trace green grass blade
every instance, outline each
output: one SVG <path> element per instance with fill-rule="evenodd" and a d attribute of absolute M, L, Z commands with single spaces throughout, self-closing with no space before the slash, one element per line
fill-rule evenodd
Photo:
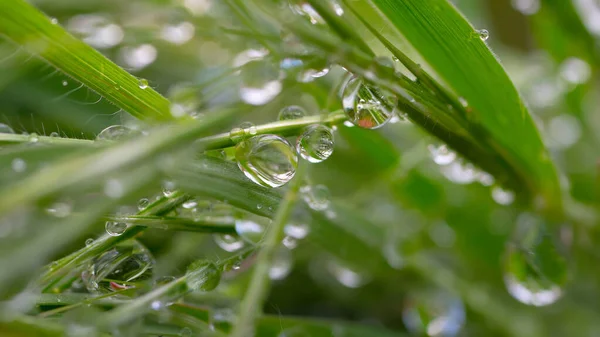
<path fill-rule="evenodd" d="M 140 119 L 149 120 L 168 120 L 173 118 L 169 109 L 169 101 L 151 88 L 140 89 L 139 79 L 131 75 L 88 45 L 69 34 L 60 25 L 52 23 L 51 19 L 29 4 L 22 0 L 0 1 L 0 34 L 7 38 L 31 53 L 38 56 L 53 66 L 96 92 L 123 110 Z"/>
<path fill-rule="evenodd" d="M 527 110 L 513 84 L 496 58 L 474 29 L 458 11 L 447 0 L 434 0 L 430 1 L 412 0 L 399 1 L 387 0 L 366 0 L 357 2 L 346 2 L 360 12 L 362 8 L 377 9 L 381 16 L 368 18 L 372 22 L 379 22 L 377 28 L 382 25 L 396 27 L 396 32 L 390 41 L 396 45 L 398 33 L 404 37 L 451 90 L 468 102 L 471 111 L 469 121 L 487 133 L 487 139 L 483 139 L 511 165 L 523 177 L 532 196 L 542 195 L 547 210 L 561 215 L 562 209 L 558 181 L 555 169 Z"/>

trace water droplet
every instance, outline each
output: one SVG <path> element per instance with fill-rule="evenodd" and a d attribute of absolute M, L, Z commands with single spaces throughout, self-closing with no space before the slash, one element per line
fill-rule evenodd
<path fill-rule="evenodd" d="M 291 253 L 288 249 L 280 248 L 275 252 L 269 271 L 269 277 L 273 280 L 281 280 L 287 277 L 291 271 L 293 262 Z"/>
<path fill-rule="evenodd" d="M 374 60 L 378 65 L 392 71 L 396 69 L 395 68 L 394 61 L 390 58 L 386 56 L 379 56 L 374 59 Z"/>
<path fill-rule="evenodd" d="M 214 263 L 200 260 L 193 263 L 187 268 L 186 276 L 186 282 L 189 288 L 196 291 L 210 291 L 216 288 L 220 281 L 221 275 L 221 271 Z"/>
<path fill-rule="evenodd" d="M 296 149 L 302 158 L 312 163 L 318 163 L 327 159 L 333 153 L 334 143 L 333 133 L 330 128 L 320 124 L 316 124 L 307 127 L 303 133 L 297 138 Z"/>
<path fill-rule="evenodd" d="M 364 285 L 369 281 L 368 277 L 346 267 L 335 261 L 331 260 L 327 264 L 327 268 L 338 281 L 341 284 L 349 288 L 358 288 Z"/>
<path fill-rule="evenodd" d="M 493 185 L 495 181 L 494 177 L 490 174 L 486 172 L 480 170 L 477 176 L 477 180 L 484 186 L 489 186 Z"/>
<path fill-rule="evenodd" d="M 491 195 L 493 200 L 497 203 L 501 205 L 508 205 L 512 204 L 515 198 L 514 192 L 510 191 L 511 190 L 506 190 L 499 186 L 496 186 L 491 189 Z"/>
<path fill-rule="evenodd" d="M 12 170 L 17 173 L 21 173 L 25 171 L 27 167 L 27 163 L 22 159 L 20 158 L 16 158 L 12 160 L 11 165 Z"/>
<path fill-rule="evenodd" d="M 431 154 L 433 160 L 436 164 L 441 165 L 447 165 L 451 163 L 455 160 L 457 156 L 455 152 L 451 150 L 444 144 L 439 146 L 429 145 L 428 148 Z"/>
<path fill-rule="evenodd" d="M 39 141 L 39 137 L 36 133 L 33 133 L 29 134 L 29 142 L 32 143 L 37 143 Z"/>
<path fill-rule="evenodd" d="M 475 181 L 477 177 L 477 171 L 473 165 L 469 163 L 464 164 L 460 162 L 455 160 L 449 164 L 441 167 L 441 171 L 444 176 L 449 180 L 455 183 L 460 184 L 469 184 Z"/>
<path fill-rule="evenodd" d="M 110 198 L 115 199 L 117 199 L 123 197 L 125 193 L 125 188 L 123 184 L 120 180 L 112 178 L 110 178 L 106 180 L 104 187 L 104 194 Z"/>
<path fill-rule="evenodd" d="M 330 0 L 330 2 L 333 8 L 336 15 L 341 16 L 344 14 L 344 10 L 342 6 L 335 0 Z"/>
<path fill-rule="evenodd" d="M 590 79 L 592 74 L 592 70 L 589 64 L 585 61 L 581 59 L 573 57 L 570 57 L 561 63 L 560 68 L 560 74 L 563 79 L 568 82 L 575 85 L 586 83 Z"/>
<path fill-rule="evenodd" d="M 153 258 L 149 251 L 141 244 L 134 240 L 130 240 L 120 243 L 99 255 L 90 261 L 88 265 L 82 273 L 82 280 L 88 290 L 93 293 L 98 292 L 111 292 L 129 287 L 134 282 L 146 281 L 152 277 L 152 269 L 155 263 Z"/>
<path fill-rule="evenodd" d="M 144 79 L 139 79 L 138 81 L 138 85 L 140 89 L 144 89 L 148 88 L 149 85 L 148 80 Z"/>
<path fill-rule="evenodd" d="M 85 246 L 87 247 L 91 246 L 94 242 L 94 239 L 90 238 L 89 238 L 85 240 Z"/>
<path fill-rule="evenodd" d="M 243 122 L 239 127 L 233 128 L 230 132 L 229 136 L 231 140 L 235 143 L 238 143 L 247 138 L 253 136 L 257 134 L 257 129 L 255 125 L 253 123 L 249 122 Z"/>
<path fill-rule="evenodd" d="M 238 236 L 227 234 L 214 234 L 213 239 L 218 246 L 224 250 L 228 252 L 235 252 L 244 247 L 244 241 Z"/>
<path fill-rule="evenodd" d="M 150 200 L 147 198 L 141 198 L 138 202 L 137 206 L 140 211 L 145 209 L 150 204 Z"/>
<path fill-rule="evenodd" d="M 63 201 L 59 201 L 54 203 L 49 207 L 46 210 L 47 213 L 55 217 L 62 218 L 69 216 L 71 213 L 72 208 L 72 204 L 69 202 Z"/>
<path fill-rule="evenodd" d="M 159 300 L 156 300 L 152 301 L 150 306 L 152 310 L 157 311 L 158 311 L 164 308 L 165 306 L 163 302 Z"/>
<path fill-rule="evenodd" d="M 123 234 L 129 226 L 126 223 L 114 221 L 107 221 L 105 224 L 105 229 L 107 233 L 111 236 L 119 236 Z"/>
<path fill-rule="evenodd" d="M 97 141 L 109 140 L 112 141 L 122 140 L 137 135 L 141 135 L 141 132 L 121 125 L 114 125 L 106 128 L 99 133 L 96 138 Z"/>
<path fill-rule="evenodd" d="M 342 104 L 345 112 L 350 121 L 357 126 L 364 128 L 371 129 L 379 128 L 387 123 L 391 119 L 394 114 L 395 108 L 395 99 L 392 95 L 386 94 L 382 91 L 370 85 L 366 84 L 359 78 L 354 76 L 347 81 L 343 90 L 342 99 Z"/>
<path fill-rule="evenodd" d="M 51 17 L 50 20 L 51 24 L 55 25 L 58 24 L 58 19 L 53 17 Z"/>
<path fill-rule="evenodd" d="M 308 225 L 303 223 L 288 223 L 284 228 L 284 233 L 290 237 L 297 239 L 301 239 L 305 238 L 308 234 L 310 229 Z"/>
<path fill-rule="evenodd" d="M 259 243 L 263 236 L 265 227 L 255 219 L 248 216 L 248 218 L 236 219 L 235 222 L 235 228 L 238 235 L 246 241 L 254 244 Z"/>
<path fill-rule="evenodd" d="M 291 250 L 296 248 L 298 245 L 298 241 L 295 239 L 289 236 L 285 236 L 282 241 L 282 243 L 286 248 Z"/>
<path fill-rule="evenodd" d="M 13 134 L 15 133 L 13 129 L 9 126 L 5 124 L 1 123 L 0 124 L 0 133 Z"/>
<path fill-rule="evenodd" d="M 267 187 L 279 187 L 285 184 L 292 179 L 295 174 L 298 161 L 297 155 L 289 143 L 283 138 L 276 135 L 258 135 L 241 142 L 236 146 L 235 155 L 238 165 L 242 172 L 251 180 L 259 185 Z"/>
<path fill-rule="evenodd" d="M 62 86 L 67 86 L 68 85 L 68 81 L 64 80 L 62 82 Z"/>
<path fill-rule="evenodd" d="M 57 132 L 51 132 L 49 136 L 55 138 L 61 137 L 60 136 L 58 132 Z"/>
<path fill-rule="evenodd" d="M 488 30 L 484 29 L 479 29 L 481 30 L 476 30 L 476 32 L 479 38 L 483 41 L 487 41 L 489 37 L 489 33 Z"/>
<path fill-rule="evenodd" d="M 174 182 L 170 181 L 164 181 L 162 185 L 163 185 L 163 189 L 162 191 L 164 196 L 168 198 L 169 198 L 175 193 L 175 189 L 176 187 Z"/>
<path fill-rule="evenodd" d="M 312 24 L 321 24 L 325 22 L 315 9 L 307 2 L 303 1 L 300 1 L 295 4 L 290 4 L 292 10 L 296 13 L 309 19 Z"/>
<path fill-rule="evenodd" d="M 557 301 L 562 295 L 562 288 L 568 280 L 568 267 L 567 260 L 564 255 L 565 245 L 560 241 L 560 237 L 550 232 L 543 220 L 529 214 L 523 214 L 518 218 L 512 242 L 507 243 L 504 264 L 504 279 L 508 292 L 516 299 L 525 304 L 535 306 L 542 306 L 549 305 Z"/>
<path fill-rule="evenodd" d="M 426 292 L 422 293 L 414 294 L 407 299 L 402 314 L 403 321 L 408 330 L 414 334 L 419 335 L 446 337 L 456 336 L 460 331 L 465 322 L 465 310 L 462 301 L 457 297 L 451 294 L 444 292 Z"/>
<path fill-rule="evenodd" d="M 292 120 L 302 118 L 306 116 L 307 114 L 305 109 L 301 107 L 296 105 L 292 105 L 284 108 L 280 111 L 278 116 L 278 120 L 282 121 L 287 120 Z"/>
<path fill-rule="evenodd" d="M 281 92 L 282 88 L 282 83 L 280 80 L 280 74 L 279 69 L 274 67 L 270 62 L 261 60 L 259 61 L 253 61 L 246 63 L 240 72 L 241 82 L 241 86 L 239 90 L 240 98 L 246 103 L 252 105 L 263 105 L 269 102 Z"/>
<path fill-rule="evenodd" d="M 191 337 L 192 335 L 192 330 L 190 328 L 186 327 L 185 327 L 180 331 L 179 336 L 184 337 Z"/>
<path fill-rule="evenodd" d="M 329 191 L 327 187 L 323 185 L 318 185 L 312 186 L 306 185 L 308 186 L 303 186 L 300 190 L 301 196 L 310 208 L 317 211 L 321 211 L 325 210 L 329 207 L 330 203 L 330 195 Z"/>

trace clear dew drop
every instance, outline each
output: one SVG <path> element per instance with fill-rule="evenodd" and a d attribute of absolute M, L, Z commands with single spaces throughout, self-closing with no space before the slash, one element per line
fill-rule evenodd
<path fill-rule="evenodd" d="M 318 13 L 308 2 L 304 1 L 293 1 L 290 5 L 292 10 L 293 11 L 298 14 L 305 17 L 309 20 L 311 24 L 321 24 L 325 22 L 321 16 Z"/>
<path fill-rule="evenodd" d="M 140 211 L 145 209 L 150 204 L 150 200 L 147 198 L 141 198 L 138 202 L 137 207 Z"/>
<path fill-rule="evenodd" d="M 324 211 L 329 207 L 330 203 L 330 195 L 329 191 L 327 187 L 323 185 L 317 185 L 313 186 L 308 185 L 301 187 L 300 192 L 303 201 L 312 209 L 318 211 Z"/>
<path fill-rule="evenodd" d="M 264 234 L 265 227 L 255 219 L 248 217 L 250 218 L 236 219 L 235 222 L 235 229 L 239 237 L 250 243 L 254 244 L 259 243 L 262 238 Z"/>
<path fill-rule="evenodd" d="M 327 159 L 333 153 L 334 145 L 334 137 L 331 129 L 323 125 L 317 124 L 308 126 L 302 134 L 297 138 L 296 145 L 296 150 L 301 157 L 312 163 L 318 163 Z"/>
<path fill-rule="evenodd" d="M 292 179 L 295 174 L 298 162 L 297 156 L 294 150 L 287 140 L 277 135 L 258 135 L 245 140 L 236 145 L 235 156 L 238 166 L 245 176 L 255 183 L 265 187 L 279 187 L 285 184 Z"/>
<path fill-rule="evenodd" d="M 82 280 L 88 290 L 93 293 L 109 293 L 129 287 L 134 282 L 139 282 L 151 279 L 152 275 L 152 270 L 155 263 L 154 259 L 146 247 L 135 240 L 130 240 L 119 244 L 97 256 L 89 262 L 82 274 Z"/>
<path fill-rule="evenodd" d="M 269 277 L 273 280 L 282 280 L 288 276 L 292 269 L 293 261 L 291 253 L 288 249 L 283 248 L 279 248 L 275 253 L 273 260 L 270 266 L 269 273 Z"/>
<path fill-rule="evenodd" d="M 127 224 L 123 222 L 111 221 L 107 221 L 105 224 L 105 229 L 108 235 L 113 236 L 119 236 L 123 234 L 129 226 Z"/>
<path fill-rule="evenodd" d="M 163 188 L 162 192 L 165 197 L 169 198 L 174 195 L 176 187 L 175 183 L 171 181 L 164 181 L 162 185 L 164 187 Z"/>
<path fill-rule="evenodd" d="M 256 127 L 253 123 L 249 122 L 245 122 L 241 124 L 240 125 L 240 126 L 232 129 L 229 134 L 230 139 L 235 143 L 238 143 L 249 137 L 256 135 L 258 131 Z"/>
<path fill-rule="evenodd" d="M 193 199 L 190 199 L 183 203 L 182 206 L 185 209 L 194 209 L 198 204 L 197 200 Z"/>
<path fill-rule="evenodd" d="M 138 81 L 138 85 L 140 89 L 144 89 L 148 88 L 149 85 L 148 80 L 144 79 L 139 79 Z"/>
<path fill-rule="evenodd" d="M 64 80 L 62 82 L 62 86 L 67 86 L 68 85 L 68 81 Z"/>
<path fill-rule="evenodd" d="M 58 24 L 58 19 L 53 17 L 51 17 L 50 20 L 51 24 L 56 25 Z"/>
<path fill-rule="evenodd" d="M 476 33 L 479 38 L 483 41 L 487 41 L 489 37 L 489 31 L 485 29 L 479 29 L 481 30 L 476 30 Z"/>
<path fill-rule="evenodd" d="M 491 189 L 491 195 L 493 200 L 497 203 L 501 205 L 509 205 L 513 203 L 515 198 L 515 194 L 512 191 L 504 189 L 500 186 L 496 186 Z"/>
<path fill-rule="evenodd" d="M 278 115 L 278 120 L 282 121 L 287 120 L 292 120 L 302 118 L 308 115 L 305 109 L 300 106 L 294 105 L 281 109 Z"/>
<path fill-rule="evenodd" d="M 0 124 L 0 133 L 10 134 L 14 134 L 15 133 L 13 129 L 9 126 L 5 124 L 1 123 Z"/>
<path fill-rule="evenodd" d="M 51 132 L 49 135 L 49 137 L 56 138 L 60 137 L 59 133 L 57 132 Z"/>
<path fill-rule="evenodd" d="M 30 133 L 28 139 L 29 137 L 29 142 L 32 143 L 37 143 L 39 141 L 39 137 L 37 133 Z"/>
<path fill-rule="evenodd" d="M 457 156 L 455 152 L 451 150 L 444 144 L 439 146 L 429 145 L 428 149 L 434 162 L 439 165 L 447 165 L 451 163 L 455 160 Z"/>
<path fill-rule="evenodd" d="M 188 266 L 185 277 L 186 277 L 186 282 L 189 288 L 196 291 L 211 291 L 217 287 L 221 278 L 221 270 L 213 263 L 200 260 L 195 262 Z"/>
<path fill-rule="evenodd" d="M 89 238 L 85 240 L 85 246 L 87 247 L 91 246 L 94 242 L 94 239 L 90 238 Z"/>
<path fill-rule="evenodd" d="M 304 239 L 309 233 L 310 229 L 308 225 L 304 223 L 288 223 L 284 228 L 284 233 L 288 236 L 295 239 Z"/>
<path fill-rule="evenodd" d="M 439 291 L 432 291 L 421 293 L 413 294 L 406 299 L 402 314 L 402 320 L 409 331 L 416 335 L 421 335 L 445 337 L 457 336 L 465 322 L 466 316 L 464 306 L 460 298 L 448 293 Z"/>
<path fill-rule="evenodd" d="M 354 125 L 368 129 L 375 129 L 381 127 L 390 121 L 395 112 L 395 97 L 384 92 L 370 85 L 364 83 L 360 78 L 353 76 L 345 84 L 342 95 L 342 106 L 348 118 Z"/>
<path fill-rule="evenodd" d="M 27 169 L 27 165 L 26 161 L 20 158 L 16 158 L 12 160 L 11 165 L 12 170 L 17 173 L 21 173 L 23 172 Z"/>
<path fill-rule="evenodd" d="M 120 125 L 114 125 L 106 128 L 101 131 L 96 137 L 96 141 L 104 141 L 106 140 L 111 141 L 115 141 L 125 139 L 132 136 L 140 135 L 141 133 L 140 131 L 134 130 L 124 126 Z"/>
<path fill-rule="evenodd" d="M 272 65 L 271 63 L 265 60 L 251 61 L 244 65 L 240 72 L 241 84 L 239 91 L 240 97 L 242 101 L 248 104 L 258 106 L 266 104 L 275 98 L 282 91 L 282 83 L 280 79 L 280 70 Z"/>
<path fill-rule="evenodd" d="M 504 268 L 504 280 L 509 294 L 521 303 L 534 306 L 544 306 L 552 304 L 558 300 L 563 294 L 562 288 L 568 280 L 568 264 L 565 255 L 566 245 L 562 243 L 559 237 L 550 231 L 543 220 L 532 215 L 526 213 L 519 216 L 512 241 L 507 244 L 505 253 Z"/>
<path fill-rule="evenodd" d="M 242 238 L 238 236 L 229 234 L 214 234 L 213 237 L 214 242 L 222 249 L 228 252 L 234 252 L 239 250 L 244 247 L 245 244 Z"/>

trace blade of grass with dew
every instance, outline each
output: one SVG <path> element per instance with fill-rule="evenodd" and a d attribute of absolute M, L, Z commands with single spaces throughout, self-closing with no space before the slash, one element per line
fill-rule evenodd
<path fill-rule="evenodd" d="M 376 28 L 383 25 L 394 27 L 404 37 L 451 90 L 467 101 L 471 110 L 468 121 L 479 126 L 488 133 L 487 139 L 497 152 L 517 171 L 527 184 L 531 197 L 540 196 L 543 200 L 543 209 L 550 214 L 562 216 L 562 205 L 556 172 L 537 130 L 527 110 L 514 86 L 498 61 L 477 32 L 455 8 L 446 0 L 421 1 L 417 0 L 398 1 L 384 0 L 345 1 L 358 12 L 363 8 L 378 10 L 379 15 L 365 18 L 367 21 L 377 23 Z M 395 44 L 397 40 L 390 40 Z"/>
<path fill-rule="evenodd" d="M 108 221 L 124 222 L 134 226 L 141 226 L 153 229 L 176 231 L 186 231 L 190 232 L 211 233 L 234 234 L 236 233 L 233 221 L 228 219 L 221 219 L 208 216 L 204 218 L 201 217 L 192 219 L 193 218 L 172 217 L 150 216 L 134 216 L 114 217 L 107 218 Z"/>
<path fill-rule="evenodd" d="M 88 45 L 69 34 L 59 25 L 53 23 L 51 19 L 31 5 L 22 0 L 0 1 L 0 35 L 22 47 L 29 52 L 36 55 L 74 79 L 96 92 L 120 108 L 138 118 L 151 121 L 169 120 L 173 119 L 169 109 L 169 101 L 151 88 L 143 88 L 140 84 L 140 80 L 131 75 Z"/>

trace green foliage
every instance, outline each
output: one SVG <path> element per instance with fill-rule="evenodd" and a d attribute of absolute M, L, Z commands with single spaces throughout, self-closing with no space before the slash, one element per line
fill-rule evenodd
<path fill-rule="evenodd" d="M 494 2 L 431 0 L 312 0 L 60 1 L 0 1 L 0 188 L 0 334 L 10 336 L 315 336 L 479 335 L 518 336 L 588 335 L 599 328 L 592 295 L 598 295 L 595 246 L 598 199 L 596 169 L 598 134 L 594 77 L 598 68 L 597 33 L 582 5 L 551 0 L 512 3 L 518 11 L 483 11 Z M 491 21 L 530 21 L 533 33 L 525 32 L 547 56 L 529 56 L 511 49 L 511 38 L 498 42 Z M 323 132 L 298 140 L 317 126 Z M 280 110 L 292 107 L 295 113 L 282 118 Z"/>

